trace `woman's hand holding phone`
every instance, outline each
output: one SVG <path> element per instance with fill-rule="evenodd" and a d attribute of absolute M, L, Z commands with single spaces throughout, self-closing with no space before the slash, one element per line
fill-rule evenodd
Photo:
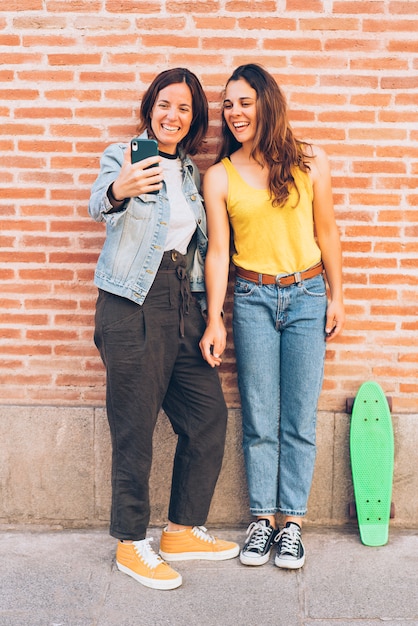
<path fill-rule="evenodd" d="M 122 201 L 127 198 L 138 196 L 145 193 L 158 193 L 162 186 L 163 174 L 163 168 L 159 166 L 161 158 L 158 154 L 158 148 L 156 148 L 156 154 L 144 158 L 140 158 L 144 152 L 138 151 L 137 155 L 133 156 L 132 147 L 132 142 L 126 149 L 123 163 L 118 177 L 114 182 L 112 186 L 112 195 L 116 201 Z M 147 142 L 152 140 L 142 140 Z M 138 159 L 135 163 L 136 157 Z"/>

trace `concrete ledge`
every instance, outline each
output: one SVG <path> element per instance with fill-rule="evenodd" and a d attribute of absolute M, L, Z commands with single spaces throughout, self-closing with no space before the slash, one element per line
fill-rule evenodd
<path fill-rule="evenodd" d="M 2 453 L 0 459 L 0 524 L 39 524 L 69 528 L 93 528 L 106 527 L 109 519 L 110 495 L 110 437 L 104 408 L 83 407 L 17 406 L 0 406 L 0 436 Z M 325 411 L 318 414 L 318 455 L 307 520 L 310 525 L 354 525 L 354 521 L 348 518 L 347 505 L 353 498 L 349 453 L 349 415 Z M 225 458 L 208 519 L 208 525 L 220 527 L 245 526 L 249 521 L 247 493 L 241 446 L 241 417 L 239 409 L 230 409 Z M 390 525 L 403 528 L 418 528 L 418 475 L 415 468 L 416 451 L 418 447 L 418 415 L 400 414 L 393 416 L 395 439 L 395 474 L 393 492 L 396 514 Z M 161 412 L 154 437 L 154 459 L 151 479 L 152 525 L 160 526 L 165 524 L 171 478 L 171 468 L 176 439 L 166 416 Z"/>

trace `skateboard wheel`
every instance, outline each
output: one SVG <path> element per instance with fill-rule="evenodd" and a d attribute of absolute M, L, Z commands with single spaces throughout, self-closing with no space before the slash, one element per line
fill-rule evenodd
<path fill-rule="evenodd" d="M 353 397 L 347 397 L 346 400 L 346 413 L 351 415 L 353 407 L 355 398 Z M 392 411 L 392 397 L 390 396 L 385 396 L 388 403 L 389 410 Z"/>
<path fill-rule="evenodd" d="M 351 414 L 354 402 L 354 398 L 353 397 L 349 397 L 347 398 L 346 399 L 346 413 Z"/>
<path fill-rule="evenodd" d="M 354 519 L 357 518 L 356 503 L 353 501 L 348 503 L 348 514 L 350 519 Z M 394 519 L 395 517 L 395 505 L 392 501 L 391 503 L 390 512 L 390 519 Z"/>
<path fill-rule="evenodd" d="M 348 514 L 350 519 L 354 519 L 357 517 L 356 506 L 355 502 L 349 502 L 348 509 Z"/>

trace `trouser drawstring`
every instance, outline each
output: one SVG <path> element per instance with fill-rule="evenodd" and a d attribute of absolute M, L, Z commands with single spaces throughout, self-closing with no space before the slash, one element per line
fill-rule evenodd
<path fill-rule="evenodd" d="M 189 312 L 189 308 L 191 296 L 190 286 L 186 270 L 186 268 L 182 266 L 178 266 L 176 269 L 176 273 L 181 282 L 180 287 L 181 302 L 180 307 L 180 321 L 179 325 L 180 335 L 183 339 L 185 331 L 184 320 L 184 315 L 187 315 Z"/>

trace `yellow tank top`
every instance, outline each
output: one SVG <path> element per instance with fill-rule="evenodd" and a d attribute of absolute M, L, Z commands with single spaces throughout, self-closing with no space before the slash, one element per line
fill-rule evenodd
<path fill-rule="evenodd" d="M 286 203 L 283 207 L 273 207 L 267 189 L 256 189 L 245 182 L 228 158 L 223 158 L 222 162 L 228 174 L 228 188 L 227 209 L 234 237 L 235 252 L 232 257 L 234 264 L 245 269 L 272 275 L 293 273 L 305 270 L 321 261 L 321 252 L 315 240 L 312 203 L 313 199 L 313 189 L 309 175 L 296 168 L 292 172 L 300 194 L 299 203 L 297 191 L 293 188 Z"/>

